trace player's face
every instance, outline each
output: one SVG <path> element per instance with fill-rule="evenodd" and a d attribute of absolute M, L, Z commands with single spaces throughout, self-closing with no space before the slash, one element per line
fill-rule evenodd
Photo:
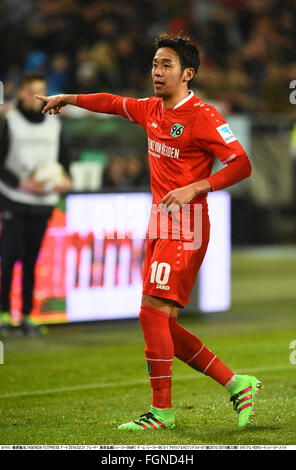
<path fill-rule="evenodd" d="M 152 76 L 153 84 L 156 96 L 164 98 L 170 97 L 179 92 L 180 87 L 187 86 L 186 81 L 184 78 L 187 68 L 183 72 L 179 57 L 175 50 L 168 47 L 157 49 L 152 65 Z"/>
<path fill-rule="evenodd" d="M 25 109 L 34 111 L 38 112 L 43 107 L 43 103 L 35 98 L 35 95 L 40 95 L 42 96 L 46 95 L 46 82 L 42 80 L 37 80 L 37 79 L 29 82 L 23 85 L 19 92 L 19 98 L 22 102 Z"/>

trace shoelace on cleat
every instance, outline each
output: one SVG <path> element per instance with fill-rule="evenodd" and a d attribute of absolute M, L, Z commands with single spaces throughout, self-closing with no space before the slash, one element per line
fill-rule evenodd
<path fill-rule="evenodd" d="M 155 429 L 157 429 L 157 425 L 155 424 L 153 424 L 156 423 L 162 428 L 166 428 L 166 426 L 157 419 L 152 412 L 148 412 L 148 413 L 141 415 L 139 419 L 138 420 L 134 420 L 134 423 L 147 429 L 147 425 Z M 151 420 L 155 421 L 152 423 Z"/>
<path fill-rule="evenodd" d="M 153 413 L 149 412 L 148 413 L 141 415 L 139 419 L 134 421 L 137 425 L 140 421 L 148 421 L 150 419 L 154 419 L 154 417 Z"/>
<path fill-rule="evenodd" d="M 236 394 L 232 396 L 231 395 L 230 402 L 233 402 L 233 407 L 235 411 L 236 411 L 239 404 L 239 394 Z"/>

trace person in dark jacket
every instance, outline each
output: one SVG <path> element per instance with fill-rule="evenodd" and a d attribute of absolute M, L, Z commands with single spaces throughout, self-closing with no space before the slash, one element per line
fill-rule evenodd
<path fill-rule="evenodd" d="M 71 186 L 71 180 L 69 174 L 69 154 L 59 119 L 50 119 L 41 113 L 42 104 L 35 99 L 35 94 L 46 90 L 46 80 L 41 74 L 31 73 L 24 76 L 21 83 L 16 104 L 8 110 L 0 122 L 0 201 L 1 223 L 0 253 L 1 261 L 1 297 L 0 320 L 0 335 L 4 336 L 12 329 L 11 320 L 10 296 L 13 268 L 17 260 L 22 260 L 22 318 L 20 326 L 24 333 L 30 335 L 39 334 L 40 328 L 30 317 L 33 307 L 33 295 L 35 280 L 35 265 L 48 222 L 54 208 L 58 202 L 60 194 L 68 191 Z"/>

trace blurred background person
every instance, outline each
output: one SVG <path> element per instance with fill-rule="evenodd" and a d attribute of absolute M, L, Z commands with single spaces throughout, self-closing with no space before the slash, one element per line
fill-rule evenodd
<path fill-rule="evenodd" d="M 102 181 L 102 187 L 105 188 L 118 188 L 116 189 L 126 188 L 127 182 L 125 174 L 126 168 L 126 163 L 124 158 L 116 155 L 110 157 L 104 171 Z"/>
<path fill-rule="evenodd" d="M 69 156 L 59 119 L 50 120 L 40 112 L 41 105 L 35 98 L 35 93 L 46 92 L 46 81 L 42 75 L 35 73 L 24 75 L 19 89 L 17 102 L 9 110 L 1 121 L 0 130 L 0 189 L 1 235 L 0 249 L 1 261 L 1 293 L 0 334 L 4 335 L 11 330 L 10 292 L 14 265 L 17 260 L 22 260 L 22 317 L 20 328 L 25 334 L 34 335 L 40 333 L 40 327 L 31 319 L 35 278 L 34 274 L 36 262 L 48 221 L 61 193 L 68 191 L 71 185 L 71 181 L 68 174 L 69 164 Z M 60 173 L 54 176 L 53 171 Z"/>
<path fill-rule="evenodd" d="M 125 172 L 127 184 L 130 187 L 139 188 L 149 186 L 149 172 L 145 160 L 144 156 L 141 160 L 139 156 L 133 155 L 128 156 L 126 160 L 126 165 Z"/>
<path fill-rule="evenodd" d="M 149 170 L 147 166 L 145 157 L 141 158 L 133 154 L 126 157 L 113 156 L 109 159 L 104 169 L 102 181 L 102 188 L 116 188 L 120 189 L 139 188 L 144 188 L 149 186 Z"/>

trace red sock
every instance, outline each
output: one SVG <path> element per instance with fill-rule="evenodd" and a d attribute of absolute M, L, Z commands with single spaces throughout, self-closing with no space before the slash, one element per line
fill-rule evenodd
<path fill-rule="evenodd" d="M 195 336 L 184 328 L 178 323 L 176 318 L 170 318 L 169 322 L 171 335 L 174 345 L 174 352 L 175 356 L 195 369 L 209 376 L 222 385 L 225 386 L 235 374 L 216 356 Z"/>
<path fill-rule="evenodd" d="M 174 349 L 169 326 L 169 315 L 157 309 L 142 305 L 139 318 L 142 328 L 146 346 L 145 353 L 148 371 L 150 378 L 150 382 L 152 389 L 152 406 L 160 409 L 172 407 L 171 398 L 171 386 L 172 364 L 174 353 Z"/>

